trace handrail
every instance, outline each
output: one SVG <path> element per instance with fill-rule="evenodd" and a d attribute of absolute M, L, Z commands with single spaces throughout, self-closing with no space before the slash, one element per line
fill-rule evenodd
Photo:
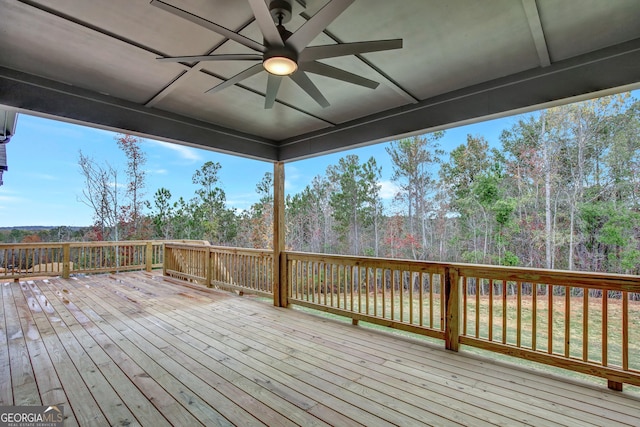
<path fill-rule="evenodd" d="M 219 246 L 196 246 L 178 243 L 168 243 L 164 245 L 165 250 L 163 275 L 189 281 L 204 286 L 236 291 L 242 294 L 246 292 L 269 297 L 273 297 L 273 254 L 271 250 L 250 249 Z"/>
<path fill-rule="evenodd" d="M 163 267 L 163 253 L 162 247 L 165 241 L 151 240 L 139 240 L 135 241 L 75 242 L 52 242 L 0 244 L 0 279 L 10 279 L 17 280 L 21 278 L 47 276 L 59 276 L 67 277 L 71 274 L 110 272 L 137 270 L 149 270 Z M 194 245 L 209 245 L 204 241 L 180 241 Z"/>

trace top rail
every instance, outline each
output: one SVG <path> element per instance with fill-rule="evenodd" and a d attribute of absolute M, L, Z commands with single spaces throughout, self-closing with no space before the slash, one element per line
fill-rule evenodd
<path fill-rule="evenodd" d="M 96 242 L 52 242 L 30 243 L 0 244 L 0 279 L 11 279 L 15 280 L 28 277 L 59 276 L 67 277 L 71 274 L 109 272 L 137 270 L 149 270 L 163 267 L 163 245 L 166 241 L 148 240 Z M 208 245 L 207 241 L 179 241 L 188 244 L 203 246 Z"/>

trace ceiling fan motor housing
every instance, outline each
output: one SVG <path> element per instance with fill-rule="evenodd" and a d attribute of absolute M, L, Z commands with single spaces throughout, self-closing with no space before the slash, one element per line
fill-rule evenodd
<path fill-rule="evenodd" d="M 264 53 L 263 60 L 266 60 L 270 58 L 277 57 L 284 57 L 292 60 L 297 63 L 298 61 L 298 55 L 296 51 L 286 46 L 282 47 L 273 46 L 269 46 L 267 50 Z"/>
<path fill-rule="evenodd" d="M 292 16 L 292 7 L 291 0 L 272 0 L 269 5 L 270 12 L 273 19 L 276 24 L 283 24 L 287 23 L 291 20 Z"/>

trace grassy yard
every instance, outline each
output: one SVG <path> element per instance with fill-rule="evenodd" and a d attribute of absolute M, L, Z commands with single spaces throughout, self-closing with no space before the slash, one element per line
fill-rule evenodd
<path fill-rule="evenodd" d="M 549 352 L 549 340 L 554 354 L 564 355 L 568 331 L 568 353 L 571 358 L 583 359 L 586 338 L 587 360 L 601 364 L 603 360 L 603 303 L 601 298 L 589 297 L 586 310 L 583 296 L 569 298 L 569 315 L 565 313 L 565 295 L 554 295 L 552 299 L 551 329 L 549 326 L 549 300 L 547 295 L 538 295 L 535 302 L 532 297 L 523 295 L 521 299 L 520 320 L 520 346 L 529 349 L 533 348 L 534 324 L 535 328 L 535 349 L 542 352 Z M 418 325 L 422 318 L 422 325 L 434 329 L 441 329 L 441 295 L 436 288 L 433 294 L 423 293 L 422 305 L 417 292 L 411 295 L 406 291 L 400 296 L 397 289 L 392 298 L 388 290 L 384 296 L 379 292 L 359 295 L 355 294 L 352 302 L 351 294 L 314 294 L 309 299 L 321 304 L 387 319 L 406 322 Z M 479 338 L 488 339 L 491 325 L 491 339 L 495 342 L 503 342 L 503 301 L 501 295 L 494 295 L 491 321 L 489 317 L 490 309 L 489 296 L 480 296 L 479 301 L 478 320 L 476 324 L 476 296 L 470 294 L 467 298 L 466 321 L 466 335 L 476 336 L 476 325 Z M 612 366 L 622 366 L 622 300 L 609 298 L 607 304 L 606 340 L 607 344 L 607 365 Z M 640 371 L 640 302 L 629 300 L 629 327 L 628 332 L 629 368 Z M 507 344 L 516 345 L 518 337 L 518 308 L 516 296 L 508 296 L 506 300 L 506 335 L 504 340 Z"/>
<path fill-rule="evenodd" d="M 549 352 L 549 335 L 551 334 L 552 353 L 565 355 L 565 341 L 568 341 L 569 356 L 582 359 L 584 355 L 585 337 L 588 360 L 601 363 L 603 358 L 603 303 L 601 298 L 589 298 L 585 314 L 585 302 L 583 297 L 572 297 L 569 301 L 569 314 L 565 308 L 565 297 L 554 295 L 552 303 L 551 329 L 549 326 L 549 316 L 550 304 L 547 296 L 537 296 L 535 311 L 533 307 L 533 298 L 529 296 L 522 296 L 521 313 L 521 347 L 532 348 L 534 324 L 536 331 L 536 350 Z M 621 366 L 622 362 L 622 301 L 618 299 L 608 299 L 607 306 L 606 338 L 607 342 L 607 361 L 609 365 Z M 503 341 L 503 304 L 501 298 L 493 300 L 493 322 L 489 318 L 489 298 L 485 296 L 480 298 L 478 331 L 480 337 L 487 339 L 489 335 L 489 325 L 492 324 L 492 339 L 499 342 Z M 640 302 L 629 300 L 629 368 L 640 370 Z M 515 345 L 517 341 L 517 298 L 509 296 L 506 305 L 506 343 Z M 469 335 L 474 335 L 476 327 L 476 304 L 474 300 L 467 303 L 467 330 Z"/>
<path fill-rule="evenodd" d="M 543 364 L 512 357 L 468 346 L 462 346 L 461 351 L 468 352 L 503 363 L 523 366 L 547 374 L 561 375 L 606 387 L 607 383 L 605 379 Z M 634 335 L 630 334 L 629 359 L 637 361 L 640 356 L 640 349 L 638 345 L 640 341 L 638 336 L 640 327 L 640 302 L 629 302 L 630 314 L 630 322 L 634 327 Z M 360 326 L 421 340 L 442 347 L 442 341 L 437 339 L 396 329 L 392 329 L 372 323 L 361 321 Z M 299 306 L 294 306 L 292 308 L 342 322 L 350 322 L 350 318 Z M 621 342 L 621 332 L 612 330 L 609 337 L 609 341 Z M 625 385 L 624 391 L 640 395 L 640 387 Z M 488 313 L 488 297 L 481 306 L 481 312 L 485 312 L 485 320 Z M 609 312 L 609 319 L 616 318 L 621 319 L 621 309 L 615 315 L 610 307 Z M 620 354 L 614 357 L 610 356 L 610 361 L 620 359 Z M 501 330 L 501 325 L 496 321 L 494 327 Z M 609 352 L 613 353 L 613 346 L 609 344 Z M 576 324 L 574 328 L 577 335 L 577 319 L 574 320 Z M 508 330 L 508 337 L 516 330 Z M 469 313 L 476 313 L 468 306 Z M 488 330 L 488 325 L 485 324 L 484 331 Z M 501 306 L 497 312 L 501 314 Z M 580 322 L 583 316 L 580 312 Z M 595 324 L 590 326 L 595 330 Z M 527 330 L 532 331 L 530 325 Z M 538 309 L 542 308 L 538 303 Z M 617 305 L 621 306 L 619 300 Z M 531 314 L 528 319 L 532 319 Z M 523 326 L 524 330 L 528 326 Z M 619 352 L 620 345 L 617 346 Z M 592 317 L 590 313 L 590 322 Z M 637 363 L 635 369 L 638 369 Z"/>

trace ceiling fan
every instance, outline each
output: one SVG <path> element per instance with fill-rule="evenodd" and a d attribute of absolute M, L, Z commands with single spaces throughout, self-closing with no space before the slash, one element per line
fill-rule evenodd
<path fill-rule="evenodd" d="M 297 30 L 293 34 L 285 28 L 284 24 L 290 21 L 292 13 L 291 0 L 270 0 L 269 5 L 263 0 L 248 0 L 253 13 L 264 39 L 262 44 L 224 27 L 159 0 L 150 0 L 152 5 L 206 28 L 257 52 L 246 54 L 218 54 L 194 56 L 160 57 L 159 61 L 173 62 L 208 61 L 261 61 L 207 91 L 207 93 L 214 93 L 236 84 L 262 71 L 267 71 L 268 77 L 265 104 L 266 109 L 272 109 L 283 77 L 289 77 L 323 108 L 329 107 L 329 103 L 306 73 L 312 73 L 373 89 L 380 83 L 329 65 L 316 60 L 372 52 L 383 51 L 402 48 L 402 39 L 382 40 L 315 46 L 308 46 L 325 28 L 355 0 L 331 0 Z"/>

